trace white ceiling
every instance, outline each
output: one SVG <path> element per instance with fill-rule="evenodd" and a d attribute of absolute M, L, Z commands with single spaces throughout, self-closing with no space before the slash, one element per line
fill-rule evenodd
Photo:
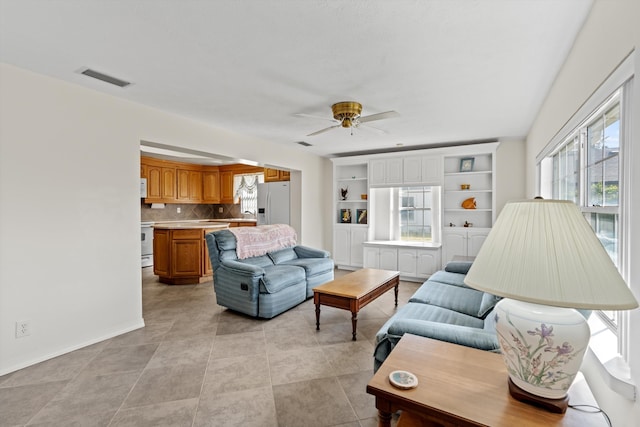
<path fill-rule="evenodd" d="M 355 152 L 437 144 L 524 137 L 591 7 L 592 0 L 217 0 L 213 1 L 167 0 L 107 1 L 102 0 L 0 1 L 0 61 L 237 132 L 326 156 Z M 313 137 L 305 135 L 331 125 L 331 104 L 351 99 L 363 104 L 362 116 L 395 109 L 401 116 L 369 124 L 387 132 L 382 134 L 360 127 L 352 134 L 341 127 Z M 85 66 L 134 83 L 126 88 L 118 88 L 76 73 Z M 296 112 L 322 117 L 318 119 L 297 117 Z M 307 149 L 295 144 L 298 140 L 314 144 Z"/>

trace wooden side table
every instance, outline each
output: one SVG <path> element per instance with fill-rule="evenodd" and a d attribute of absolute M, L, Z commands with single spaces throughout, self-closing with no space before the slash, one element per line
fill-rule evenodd
<path fill-rule="evenodd" d="M 414 426 L 416 418 L 422 421 L 417 425 L 450 427 L 457 426 L 482 426 L 505 427 L 553 426 L 574 427 L 607 426 L 604 416 L 599 413 L 588 413 L 569 408 L 565 414 L 552 413 L 516 400 L 509 395 L 507 374 L 502 357 L 498 354 L 408 334 L 405 334 L 368 384 L 366 392 L 376 397 L 376 407 L 379 411 L 379 427 L 389 427 L 392 413 L 400 410 L 408 412 Z M 574 382 L 569 391 L 570 405 L 586 404 L 597 405 L 584 379 Z M 411 372 L 418 377 L 418 385 L 416 389 L 404 390 L 393 387 L 388 380 L 389 374 L 397 369 Z"/>

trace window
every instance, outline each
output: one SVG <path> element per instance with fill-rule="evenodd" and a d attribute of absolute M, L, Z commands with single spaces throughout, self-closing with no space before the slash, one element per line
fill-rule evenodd
<path fill-rule="evenodd" d="M 620 185 L 621 105 L 622 90 L 619 90 L 601 105 L 562 141 L 557 148 L 541 161 L 540 168 L 542 181 L 548 184 L 541 184 L 541 195 L 546 198 L 569 200 L 578 205 L 616 266 L 620 267 L 620 241 L 621 237 L 620 222 Z M 601 310 L 598 314 L 603 322 L 616 333 L 618 323 L 617 312 Z M 545 173 L 552 176 L 544 177 Z"/>
<path fill-rule="evenodd" d="M 399 188 L 398 192 L 399 220 L 399 232 L 400 240 L 405 241 L 431 241 L 433 237 L 432 234 L 432 222 L 433 197 L 432 187 L 429 186 L 425 187 L 407 187 Z"/>
<path fill-rule="evenodd" d="M 234 192 L 236 200 L 239 200 L 241 213 L 257 214 L 257 183 L 264 183 L 264 176 L 261 172 L 260 174 L 242 174 L 234 175 Z"/>

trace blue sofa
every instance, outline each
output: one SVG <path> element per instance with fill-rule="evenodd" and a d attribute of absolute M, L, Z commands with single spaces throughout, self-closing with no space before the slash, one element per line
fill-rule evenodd
<path fill-rule="evenodd" d="M 314 295 L 312 288 L 334 279 L 334 264 L 329 252 L 298 245 L 282 249 L 260 256 L 238 259 L 236 252 L 236 237 L 228 230 L 219 230 L 205 235 L 206 242 L 214 274 L 214 288 L 218 304 L 228 308 L 254 317 L 271 318 L 297 305 Z"/>
<path fill-rule="evenodd" d="M 446 265 L 444 270 L 436 272 L 423 283 L 404 306 L 397 311 L 380 329 L 376 335 L 374 355 L 374 372 L 378 369 L 405 332 L 489 351 L 500 351 L 495 329 L 495 321 L 492 312 L 500 298 L 493 295 L 470 288 L 464 284 L 465 276 L 471 266 L 471 262 L 451 262 Z"/>

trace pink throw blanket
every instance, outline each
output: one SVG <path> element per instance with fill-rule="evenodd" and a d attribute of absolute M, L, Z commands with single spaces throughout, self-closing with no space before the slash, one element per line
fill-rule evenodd
<path fill-rule="evenodd" d="M 295 230 L 291 226 L 284 224 L 273 224 L 271 225 L 263 225 L 252 227 L 237 227 L 229 228 L 236 238 L 236 251 L 238 259 L 243 259 L 255 256 L 262 256 L 272 251 L 288 247 L 295 246 L 297 237 Z"/>

